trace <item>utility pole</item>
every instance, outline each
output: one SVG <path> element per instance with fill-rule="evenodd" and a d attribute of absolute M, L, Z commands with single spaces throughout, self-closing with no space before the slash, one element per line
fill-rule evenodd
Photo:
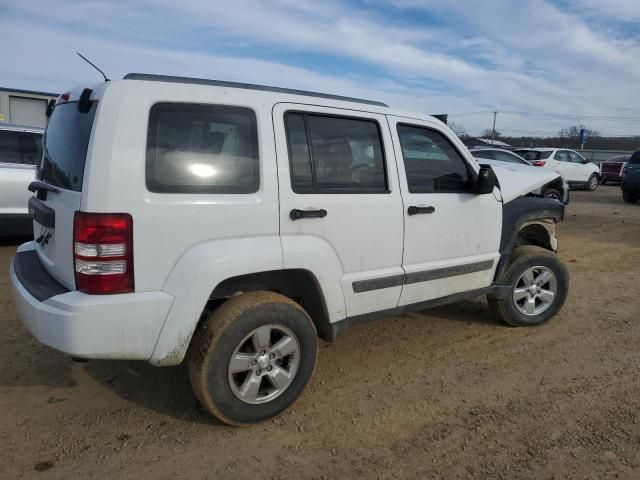
<path fill-rule="evenodd" d="M 497 110 L 493 112 L 493 119 L 492 138 L 492 144 L 493 144 L 495 140 L 496 130 L 496 119 L 498 111 Z"/>

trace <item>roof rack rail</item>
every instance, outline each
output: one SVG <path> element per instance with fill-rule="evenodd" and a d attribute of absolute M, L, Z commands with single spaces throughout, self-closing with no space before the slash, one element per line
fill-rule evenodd
<path fill-rule="evenodd" d="M 149 74 L 135 73 L 129 73 L 123 77 L 128 80 L 140 80 L 164 82 L 205 85 L 254 90 L 315 97 L 335 100 L 359 103 L 384 107 L 389 107 L 385 103 L 363 99 L 301 90 L 235 82 L 194 78 Z"/>

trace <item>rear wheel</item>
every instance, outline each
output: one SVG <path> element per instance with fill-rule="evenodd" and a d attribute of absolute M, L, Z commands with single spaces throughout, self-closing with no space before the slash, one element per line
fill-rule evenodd
<path fill-rule="evenodd" d="M 586 189 L 589 191 L 595 191 L 597 188 L 599 183 L 599 179 L 598 175 L 594 173 L 589 178 L 586 185 Z"/>
<path fill-rule="evenodd" d="M 627 203 L 636 203 L 638 200 L 638 195 L 634 193 L 628 192 L 624 192 L 623 190 L 623 200 Z"/>
<path fill-rule="evenodd" d="M 565 302 L 568 291 L 569 281 L 568 272 L 555 254 L 540 247 L 527 245 L 515 248 L 510 263 L 498 281 L 499 284 L 512 286 L 506 298 L 497 298 L 490 295 L 488 299 L 491 308 L 496 317 L 506 323 L 513 326 L 530 326 L 544 323 L 559 311 Z"/>
<path fill-rule="evenodd" d="M 188 360 L 189 375 L 194 393 L 205 409 L 221 421 L 231 425 L 242 426 L 268 419 L 280 413 L 294 403 L 312 376 L 316 364 L 317 346 L 316 330 L 307 313 L 296 303 L 284 296 L 269 292 L 250 292 L 229 300 L 209 315 L 194 336 Z"/>

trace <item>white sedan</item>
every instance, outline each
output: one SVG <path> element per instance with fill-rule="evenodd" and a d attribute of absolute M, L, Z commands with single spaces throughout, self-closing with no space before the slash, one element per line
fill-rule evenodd
<path fill-rule="evenodd" d="M 590 162 L 573 150 L 553 148 L 532 148 L 528 149 L 517 149 L 514 151 L 535 166 L 552 169 L 558 173 L 573 187 L 582 187 L 589 191 L 595 191 L 599 184 L 599 170 L 598 166 Z"/>
<path fill-rule="evenodd" d="M 33 224 L 28 212 L 28 201 L 32 194 L 26 189 L 35 178 L 36 166 L 40 161 L 42 154 L 42 129 L 5 125 L 0 125 L 0 237 L 15 235 L 32 235 Z"/>

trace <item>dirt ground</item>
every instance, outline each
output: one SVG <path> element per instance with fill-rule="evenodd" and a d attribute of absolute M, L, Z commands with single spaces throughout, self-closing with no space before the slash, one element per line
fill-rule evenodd
<path fill-rule="evenodd" d="M 542 327 L 515 329 L 494 322 L 483 298 L 356 327 L 331 344 L 321 344 L 316 376 L 293 408 L 274 420 L 245 429 L 225 427 L 211 421 L 196 404 L 183 367 L 159 369 L 140 362 L 93 361 L 82 365 L 36 342 L 22 326 L 12 303 L 7 270 L 17 242 L 0 248 L 0 478 L 160 478 L 270 479 L 275 478 L 538 478 L 640 478 L 640 205 L 623 204 L 618 186 L 603 186 L 596 193 L 575 192 L 559 231 L 560 255 L 572 272 L 569 300 L 559 315 Z"/>

